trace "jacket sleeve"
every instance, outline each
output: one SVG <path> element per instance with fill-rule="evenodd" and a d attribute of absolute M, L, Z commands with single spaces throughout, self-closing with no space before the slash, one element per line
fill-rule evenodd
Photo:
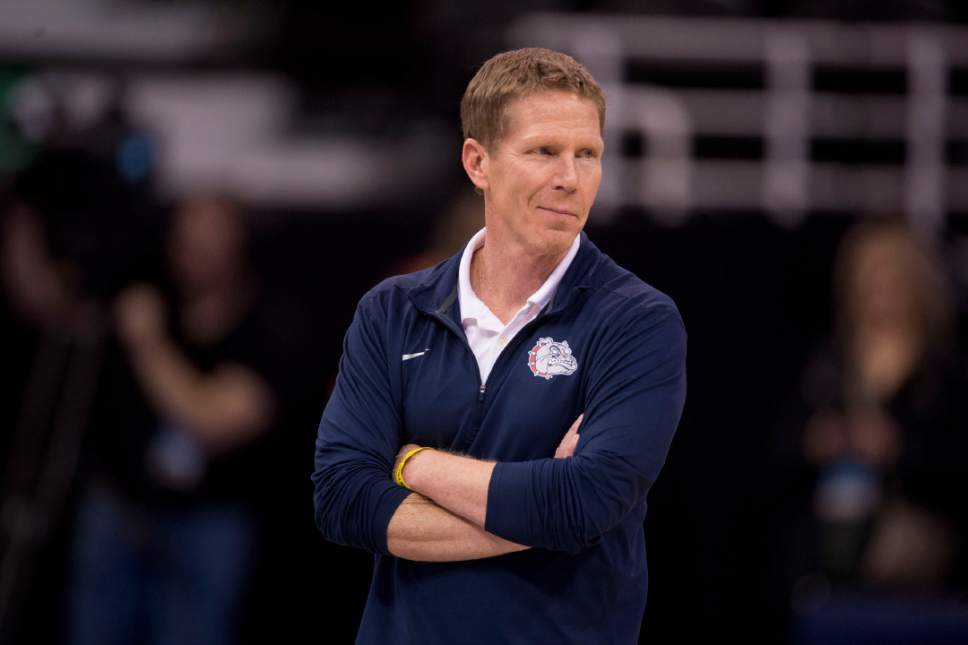
<path fill-rule="evenodd" d="M 589 379 L 579 443 L 573 458 L 497 463 L 490 480 L 485 529 L 510 541 L 542 548 L 575 553 L 598 542 L 605 533 L 619 524 L 636 505 L 643 504 L 648 490 L 657 477 L 666 457 L 685 402 L 686 374 L 685 368 L 686 334 L 678 313 L 672 305 L 652 317 L 634 316 L 601 345 L 590 360 Z"/>
<path fill-rule="evenodd" d="M 393 393 L 386 341 L 386 317 L 383 307 L 372 293 L 364 297 L 346 334 L 335 387 L 321 418 L 315 448 L 315 465 L 313 475 L 315 521 L 323 536 L 334 542 L 388 555 L 387 527 L 392 516 L 409 491 L 394 484 L 390 477 L 390 470 L 400 443 L 401 420 L 399 402 Z"/>

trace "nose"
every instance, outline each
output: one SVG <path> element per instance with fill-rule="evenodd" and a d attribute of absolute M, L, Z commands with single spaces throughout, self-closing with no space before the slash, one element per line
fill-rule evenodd
<path fill-rule="evenodd" d="M 569 193 L 574 192 L 577 188 L 578 181 L 576 160 L 574 156 L 570 155 L 561 155 L 555 170 L 554 183 L 555 189 L 559 189 Z"/>

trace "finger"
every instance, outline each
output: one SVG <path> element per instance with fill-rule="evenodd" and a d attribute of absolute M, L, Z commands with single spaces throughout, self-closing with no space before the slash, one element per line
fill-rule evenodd
<path fill-rule="evenodd" d="M 573 423 L 569 429 L 568 433 L 577 433 L 578 429 L 582 423 L 583 417 L 583 413 L 578 416 L 578 417 Z"/>

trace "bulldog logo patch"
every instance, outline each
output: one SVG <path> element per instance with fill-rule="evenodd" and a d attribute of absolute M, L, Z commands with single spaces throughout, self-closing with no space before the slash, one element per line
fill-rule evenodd
<path fill-rule="evenodd" d="M 555 376 L 573 374 L 577 369 L 578 364 L 567 341 L 556 342 L 550 337 L 538 338 L 537 344 L 528 352 L 528 365 L 534 376 L 549 379 Z"/>

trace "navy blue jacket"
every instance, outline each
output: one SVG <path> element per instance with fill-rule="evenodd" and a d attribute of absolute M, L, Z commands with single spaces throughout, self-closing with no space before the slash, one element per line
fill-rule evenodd
<path fill-rule="evenodd" d="M 637 642 L 648 587 L 643 525 L 647 492 L 661 470 L 684 404 L 686 335 L 679 313 L 671 299 L 615 264 L 582 234 L 580 248 L 550 304 L 503 349 L 484 387 L 461 325 L 457 298 L 459 254 L 430 269 L 384 281 L 362 298 L 346 336 L 337 383 L 319 425 L 313 478 L 316 522 L 326 539 L 375 552 L 375 571 L 357 642 L 364 645 L 408 644 L 429 645 L 524 643 L 629 644 Z M 409 491 L 393 484 L 389 473 L 399 447 L 409 441 L 498 462 L 490 480 L 485 527 L 489 532 L 534 549 L 482 560 L 446 563 L 415 562 L 393 557 L 387 550 L 387 524 Z M 575 455 L 567 459 L 552 459 L 559 441 L 579 413 L 585 414 Z"/>

